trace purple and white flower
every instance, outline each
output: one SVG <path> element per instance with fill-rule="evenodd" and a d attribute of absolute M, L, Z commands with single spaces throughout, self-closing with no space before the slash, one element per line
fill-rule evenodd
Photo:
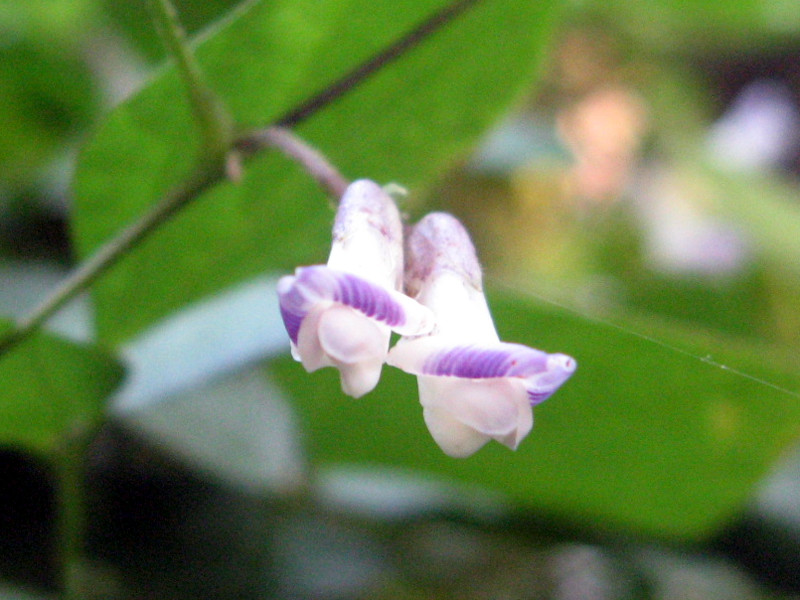
<path fill-rule="evenodd" d="M 481 270 L 470 238 L 459 221 L 446 213 L 431 213 L 414 227 L 406 243 L 406 285 L 408 294 L 431 309 L 436 319 L 436 326 L 430 334 L 406 336 L 390 351 L 387 362 L 417 376 L 424 419 L 435 441 L 450 456 L 465 457 L 474 453 L 492 438 L 514 450 L 533 427 L 532 406 L 543 401 L 556 391 L 575 371 L 576 361 L 565 354 L 551 354 L 522 345 L 500 342 L 483 292 Z"/>
<path fill-rule="evenodd" d="M 402 293 L 403 271 L 402 224 L 395 204 L 382 188 L 372 181 L 360 180 L 350 185 L 341 199 L 334 224 L 332 249 L 327 264 L 297 268 L 295 275 L 281 278 L 277 285 L 282 317 L 291 341 L 292 355 L 310 372 L 326 366 L 339 368 L 343 392 L 358 398 L 376 387 L 388 350 L 392 330 L 406 336 L 429 332 L 434 324 L 432 312 Z"/>

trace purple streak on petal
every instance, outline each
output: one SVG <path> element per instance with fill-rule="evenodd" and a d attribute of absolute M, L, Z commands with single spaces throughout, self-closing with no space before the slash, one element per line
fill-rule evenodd
<path fill-rule="evenodd" d="M 286 309 L 282 303 L 280 307 L 281 316 L 288 334 L 293 343 L 297 344 L 297 342 L 300 326 L 305 315 L 299 315 L 291 312 Z"/>
<path fill-rule="evenodd" d="M 403 308 L 393 300 L 391 296 L 383 287 L 347 273 L 332 271 L 326 268 L 326 275 L 330 277 L 329 282 L 331 295 L 328 299 L 332 300 L 351 307 L 369 317 L 373 318 L 390 326 L 396 326 L 404 324 L 406 320 Z M 321 267 L 312 267 L 303 270 L 300 276 L 302 279 L 310 268 L 317 270 Z"/>
<path fill-rule="evenodd" d="M 279 298 L 279 304 L 281 316 L 288 334 L 292 342 L 296 344 L 298 339 L 298 335 L 301 324 L 308 312 L 306 308 L 306 302 L 302 292 L 296 285 L 297 277 L 288 276 L 280 279 L 277 286 L 277 291 Z"/>
<path fill-rule="evenodd" d="M 422 374 L 452 376 L 468 378 L 526 377 L 532 374 L 544 372 L 547 367 L 547 353 L 518 344 L 500 343 L 492 347 L 472 346 L 458 346 L 437 352 L 428 357 L 422 368 Z"/>
<path fill-rule="evenodd" d="M 527 396 L 529 400 L 532 405 L 538 404 L 542 402 L 551 396 L 556 390 L 554 389 L 551 391 L 544 392 L 542 391 L 537 391 L 527 390 Z"/>
<path fill-rule="evenodd" d="M 525 385 L 531 404 L 537 404 L 545 400 L 551 395 L 573 374 L 577 367 L 576 361 L 572 358 L 563 354 L 549 354 L 547 360 L 547 366 L 545 371 L 526 378 Z"/>
<path fill-rule="evenodd" d="M 473 346 L 457 346 L 434 353 L 425 360 L 420 373 L 426 375 L 461 377 L 467 379 L 481 379 L 511 377 L 524 379 L 529 401 L 533 404 L 541 402 L 554 393 L 570 376 L 574 371 L 576 366 L 574 360 L 562 354 L 551 354 L 519 344 L 501 343 L 491 347 Z"/>
<path fill-rule="evenodd" d="M 403 325 L 407 321 L 404 310 L 383 287 L 351 274 L 330 269 L 325 266 L 312 266 L 297 269 L 295 277 L 283 277 L 278 285 L 281 315 L 291 340 L 296 343 L 300 327 L 303 320 L 314 306 L 321 302 L 335 302 L 351 307 L 365 315 L 392 327 Z"/>

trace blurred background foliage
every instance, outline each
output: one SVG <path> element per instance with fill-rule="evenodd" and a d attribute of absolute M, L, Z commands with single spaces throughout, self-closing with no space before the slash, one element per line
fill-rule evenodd
<path fill-rule="evenodd" d="M 289 359 L 273 293 L 274 278 L 302 262 L 324 262 L 332 213 L 324 197 L 292 164 L 272 155 L 253 161 L 241 185 L 221 185 L 134 253 L 94 290 L 62 311 L 43 333 L 0 361 L 0 578 L 0 598 L 51 598 L 58 585 L 57 492 L 64 431 L 100 419 L 105 422 L 86 459 L 89 567 L 92 595 L 102 598 L 794 598 L 800 596 L 800 369 L 800 11 L 789 1 L 721 0 L 687 7 L 676 0 L 545 3 L 487 0 L 484 6 L 301 127 L 301 134 L 328 154 L 347 176 L 399 182 L 411 190 L 403 208 L 414 219 L 432 209 L 449 209 L 469 225 L 483 262 L 498 327 L 504 338 L 576 356 L 580 370 L 559 394 L 537 409 L 535 429 L 516 454 L 491 445 L 466 462 L 443 457 L 424 430 L 413 380 L 389 370 L 376 392 L 356 402 L 342 396 L 334 373 L 307 374 Z M 25 313 L 80 259 L 140 212 L 183 174 L 195 149 L 182 93 L 141 3 L 106 0 L 7 1 L 0 4 L 0 301 L 6 319 Z M 205 40 L 198 52 L 211 80 L 243 124 L 266 124 L 399 35 L 443 2 L 245 2 L 176 2 L 186 28 Z"/>

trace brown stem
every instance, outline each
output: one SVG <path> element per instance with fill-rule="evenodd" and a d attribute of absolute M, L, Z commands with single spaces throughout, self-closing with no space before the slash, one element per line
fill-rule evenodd
<path fill-rule="evenodd" d="M 243 158 L 247 158 L 267 147 L 276 148 L 288 157 L 298 162 L 317 183 L 336 201 L 342 196 L 349 183 L 322 153 L 311 146 L 286 127 L 273 126 L 250 132 L 236 142 L 236 147 L 241 153 Z"/>

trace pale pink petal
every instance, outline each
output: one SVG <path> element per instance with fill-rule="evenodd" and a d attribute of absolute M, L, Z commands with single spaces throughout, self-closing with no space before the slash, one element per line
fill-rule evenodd
<path fill-rule="evenodd" d="M 319 341 L 318 332 L 319 321 L 322 315 L 329 306 L 321 305 L 307 313 L 300 324 L 297 334 L 297 342 L 292 344 L 293 356 L 302 362 L 303 366 L 309 373 L 326 366 L 332 366 L 333 364 L 325 353 Z"/>
<path fill-rule="evenodd" d="M 465 456 L 479 448 L 482 444 L 476 446 L 478 439 L 488 440 L 492 438 L 514 449 L 530 430 L 532 426 L 532 411 L 527 401 L 526 391 L 520 382 L 502 378 L 495 379 L 473 380 L 451 377 L 419 376 L 420 402 L 427 413 L 426 422 L 437 443 L 450 455 Z"/>
<path fill-rule="evenodd" d="M 473 454 L 487 443 L 490 437 L 480 433 L 455 419 L 452 413 L 437 407 L 425 407 L 423 411 L 423 418 L 432 437 L 445 454 L 455 458 L 465 458 Z"/>
<path fill-rule="evenodd" d="M 516 450 L 520 443 L 532 430 L 534 418 L 533 414 L 533 410 L 529 401 L 527 391 L 522 395 L 517 395 L 516 407 L 518 411 L 515 430 L 502 437 L 494 437 L 497 441 L 511 449 Z M 516 385 L 521 385 L 521 382 L 512 382 Z"/>
<path fill-rule="evenodd" d="M 307 371 L 311 372 L 326 366 L 334 366 L 340 370 L 342 387 L 344 392 L 354 397 L 359 397 L 372 390 L 377 385 L 388 348 L 390 333 L 389 329 L 347 306 L 332 304 L 313 310 L 307 314 L 300 326 L 297 345 L 293 347 L 293 354 L 300 360 Z"/>
<path fill-rule="evenodd" d="M 358 398 L 371 391 L 375 388 L 379 381 L 384 361 L 380 358 L 373 358 L 371 359 L 366 359 L 360 362 L 348 364 L 340 363 L 336 365 L 339 369 L 342 388 L 344 393 L 354 398 Z"/>
<path fill-rule="evenodd" d="M 381 327 L 371 319 L 347 306 L 335 305 L 323 311 L 318 321 L 317 330 L 321 348 L 334 362 L 346 364 L 353 364 L 358 362 L 377 358 L 380 364 L 384 359 L 388 350 L 390 331 L 388 327 Z"/>

